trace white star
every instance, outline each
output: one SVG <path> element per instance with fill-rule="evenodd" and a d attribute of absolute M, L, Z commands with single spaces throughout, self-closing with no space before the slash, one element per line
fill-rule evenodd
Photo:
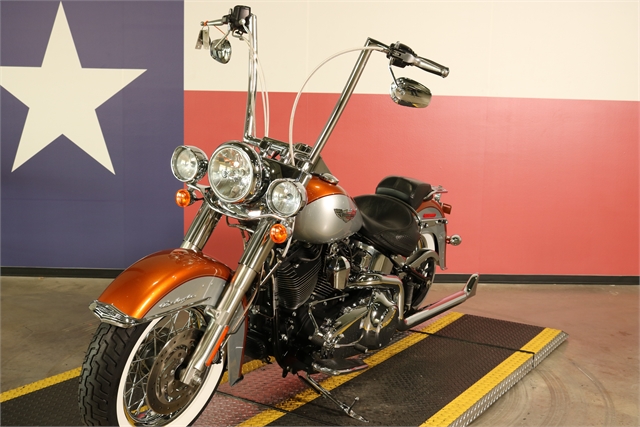
<path fill-rule="evenodd" d="M 141 69 L 104 69 L 82 68 L 62 4 L 60 4 L 41 67 L 0 67 L 0 85 L 29 107 L 28 113 L 13 165 L 12 172 L 31 158 L 60 136 L 64 135 L 111 172 L 115 173 L 95 109 L 106 101 L 147 70 Z"/>

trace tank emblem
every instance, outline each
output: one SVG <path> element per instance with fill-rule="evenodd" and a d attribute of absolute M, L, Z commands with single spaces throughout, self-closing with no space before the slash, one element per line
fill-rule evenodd
<path fill-rule="evenodd" d="M 358 209 L 334 209 L 336 216 L 346 223 L 350 221 L 356 216 L 357 210 Z"/>

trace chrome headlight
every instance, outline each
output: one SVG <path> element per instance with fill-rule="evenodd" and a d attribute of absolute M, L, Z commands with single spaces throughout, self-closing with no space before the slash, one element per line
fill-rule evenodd
<path fill-rule="evenodd" d="M 267 192 L 267 204 L 272 211 L 280 216 L 287 217 L 294 215 L 307 203 L 307 194 L 305 188 L 298 182 L 285 179 L 279 179 L 272 182 Z"/>
<path fill-rule="evenodd" d="M 240 203 L 254 197 L 260 189 L 262 178 L 262 164 L 256 151 L 248 145 L 240 142 L 230 142 L 222 145 L 214 152 L 210 159 L 208 175 L 210 184 L 215 194 L 223 201 L 229 203 Z"/>
<path fill-rule="evenodd" d="M 207 165 L 208 163 L 206 154 L 199 148 L 191 146 L 180 146 L 175 149 L 171 159 L 171 168 L 174 176 L 179 180 L 183 182 L 197 182 L 203 177 L 207 170 Z"/>

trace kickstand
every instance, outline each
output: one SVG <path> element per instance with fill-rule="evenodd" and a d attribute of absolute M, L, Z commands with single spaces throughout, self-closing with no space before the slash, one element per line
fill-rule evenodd
<path fill-rule="evenodd" d="M 362 422 L 369 422 L 369 421 L 355 413 L 352 409 L 359 400 L 358 396 L 355 398 L 353 403 L 349 406 L 335 398 L 329 391 L 324 388 L 316 381 L 307 374 L 304 377 L 299 375 L 298 376 L 301 380 L 305 382 L 309 385 L 324 397 L 330 400 L 338 406 L 349 416 L 353 418 Z"/>

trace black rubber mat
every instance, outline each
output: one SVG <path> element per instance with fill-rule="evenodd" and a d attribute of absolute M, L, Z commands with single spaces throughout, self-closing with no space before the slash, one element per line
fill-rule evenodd
<path fill-rule="evenodd" d="M 0 404 L 0 424 L 4 426 L 82 426 L 77 400 L 78 386 L 78 378 L 76 377 L 17 398 L 6 401 Z"/>
<path fill-rule="evenodd" d="M 369 421 L 366 425 L 387 426 L 396 425 L 419 426 L 457 396 L 476 382 L 514 352 L 510 350 L 435 336 L 431 336 L 410 347 L 402 352 L 332 391 L 335 397 L 350 405 L 357 395 L 361 400 L 354 406 L 354 411 Z M 318 398 L 270 424 L 283 426 L 324 424 L 333 425 L 365 425 L 361 422 L 348 417 L 327 399 Z M 301 418 L 293 415 L 301 415 L 306 418 Z"/>
<path fill-rule="evenodd" d="M 477 343 L 518 350 L 546 328 L 536 326 L 483 317 L 471 315 L 464 315 L 458 320 L 438 331 L 435 335 Z"/>

